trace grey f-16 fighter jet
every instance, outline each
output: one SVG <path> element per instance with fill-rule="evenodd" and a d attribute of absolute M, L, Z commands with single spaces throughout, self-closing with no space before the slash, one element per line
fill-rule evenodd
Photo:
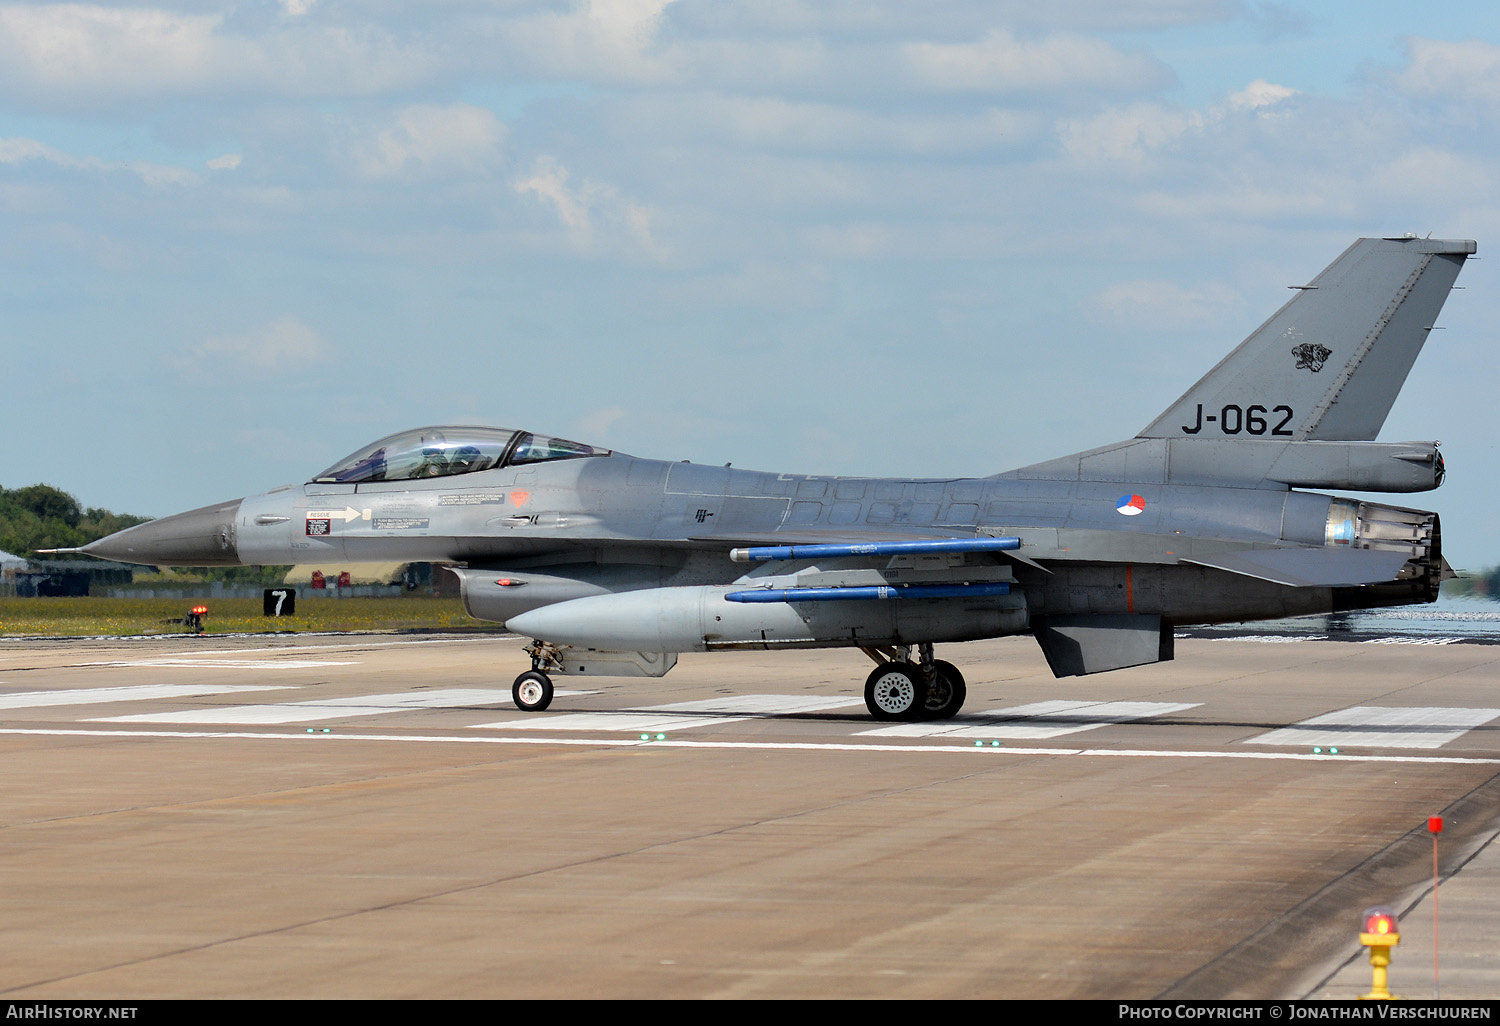
<path fill-rule="evenodd" d="M 647 459 L 521 430 L 450 426 L 403 431 L 365 446 L 307 481 L 136 526 L 84 547 L 88 554 L 135 563 L 173 566 L 401 561 L 445 562 L 460 577 L 466 610 L 530 639 L 531 666 L 514 681 L 513 700 L 523 711 L 547 708 L 556 674 L 660 676 L 682 652 L 817 647 L 857 647 L 877 663 L 864 688 L 869 711 L 879 719 L 951 718 L 966 699 L 964 678 L 952 664 L 934 658 L 934 644 L 1030 633 L 1057 676 L 1088 674 L 1172 659 L 1174 627 L 1433 601 L 1450 570 L 1442 556 L 1437 514 L 1322 494 L 1315 489 L 1410 492 L 1437 488 L 1445 470 L 1436 442 L 1374 442 L 1474 242 L 1411 238 L 1360 239 L 1139 434 L 1123 441 L 989 477 L 909 480 L 805 476 Z"/>

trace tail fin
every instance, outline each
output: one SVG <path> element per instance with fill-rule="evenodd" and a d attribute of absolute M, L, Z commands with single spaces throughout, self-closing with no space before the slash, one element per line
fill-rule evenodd
<path fill-rule="evenodd" d="M 1229 437 L 1299 440 L 1374 440 L 1382 426 L 1467 256 L 1477 250 L 1474 241 L 1403 238 L 1358 240 L 1141 433 L 1142 438 Z"/>

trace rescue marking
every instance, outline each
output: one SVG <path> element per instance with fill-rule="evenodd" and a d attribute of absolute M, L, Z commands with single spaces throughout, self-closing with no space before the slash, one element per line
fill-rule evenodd
<path fill-rule="evenodd" d="M 157 684 L 44 691 L 19 692 L 0 695 L 0 709 L 21 709 L 60 706 L 200 697 L 212 695 L 287 689 L 293 685 L 231 685 Z"/>
<path fill-rule="evenodd" d="M 1356 706 L 1312 718 L 1244 741 L 1249 744 L 1296 746 L 1319 746 L 1435 749 L 1500 716 L 1500 708 L 1423 707 L 1403 708 Z"/>
<path fill-rule="evenodd" d="M 669 704 L 628 710 L 567 713 L 533 719 L 501 721 L 475 725 L 475 729 L 494 729 L 652 732 L 685 730 L 734 723 L 764 715 L 790 715 L 864 705 L 861 699 L 773 695 L 743 695 Z"/>
<path fill-rule="evenodd" d="M 230 706 L 93 718 L 91 722 L 275 725 L 381 715 L 417 710 L 462 708 L 472 706 L 492 706 L 510 702 L 510 695 L 505 689 L 491 688 L 434 689 L 396 694 L 326 698 L 290 703 Z M 566 695 L 571 692 L 559 690 L 555 694 Z"/>
<path fill-rule="evenodd" d="M 1016 740 L 1045 739 L 1135 720 L 1174 713 L 1197 707 L 1200 703 L 1129 702 L 1097 702 L 1054 700 L 978 713 L 961 714 L 948 720 L 902 723 L 859 732 L 859 736 L 910 737 L 961 737 Z"/>

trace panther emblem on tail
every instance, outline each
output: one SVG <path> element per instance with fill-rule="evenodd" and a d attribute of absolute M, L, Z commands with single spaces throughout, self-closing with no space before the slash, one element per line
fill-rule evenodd
<path fill-rule="evenodd" d="M 1310 343 L 1303 343 L 1294 347 L 1291 352 L 1297 359 L 1296 369 L 1306 369 L 1315 373 L 1321 370 L 1332 351 L 1321 345 Z"/>

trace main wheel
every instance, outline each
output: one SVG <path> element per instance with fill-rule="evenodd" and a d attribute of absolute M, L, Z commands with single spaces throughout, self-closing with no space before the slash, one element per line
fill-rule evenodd
<path fill-rule="evenodd" d="M 865 684 L 865 699 L 871 715 L 880 720 L 912 720 L 922 718 L 927 700 L 927 688 L 916 668 L 909 664 L 883 663 L 870 674 Z"/>
<path fill-rule="evenodd" d="M 521 710 L 527 712 L 539 712 L 545 710 L 553 699 L 554 689 L 549 677 L 540 671 L 532 670 L 520 674 L 514 681 L 512 693 L 514 703 Z"/>
<path fill-rule="evenodd" d="M 953 664 L 938 659 L 934 664 L 934 677 L 928 689 L 923 715 L 928 719 L 946 719 L 955 716 L 960 710 L 966 698 L 966 687 L 963 676 Z"/>

